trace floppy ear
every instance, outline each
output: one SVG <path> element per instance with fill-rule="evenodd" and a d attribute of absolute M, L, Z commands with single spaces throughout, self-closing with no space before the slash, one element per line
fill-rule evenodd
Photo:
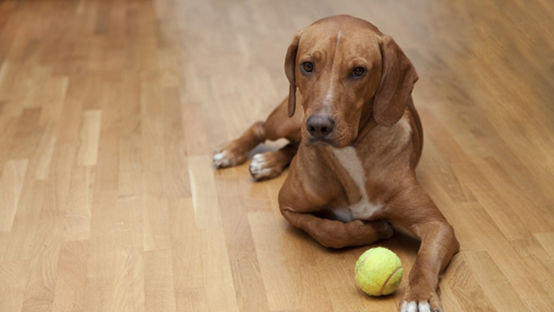
<path fill-rule="evenodd" d="M 294 115 L 296 104 L 296 94 L 295 71 L 295 67 L 297 51 L 299 43 L 301 32 L 298 32 L 293 39 L 287 50 L 284 67 L 286 75 L 288 79 L 290 84 L 289 88 L 288 107 L 288 114 L 290 118 Z"/>
<path fill-rule="evenodd" d="M 406 107 L 414 85 L 418 78 L 416 71 L 412 64 L 399 47 L 390 36 L 383 35 L 380 41 L 380 45 L 382 57 L 382 74 L 380 84 L 375 94 L 373 110 L 374 117 L 378 124 L 385 126 L 393 126 L 401 117 Z"/>

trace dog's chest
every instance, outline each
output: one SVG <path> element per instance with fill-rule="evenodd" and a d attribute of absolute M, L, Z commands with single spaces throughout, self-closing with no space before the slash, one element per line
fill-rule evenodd
<path fill-rule="evenodd" d="M 356 219 L 360 219 L 364 220 L 368 219 L 383 208 L 383 204 L 378 202 L 372 202 L 367 193 L 366 186 L 366 178 L 364 169 L 361 161 L 356 152 L 355 148 L 351 146 L 343 148 L 330 148 L 337 161 L 338 165 L 340 165 L 348 175 L 353 182 L 354 183 L 349 183 L 351 187 L 356 187 L 358 190 L 361 197 L 359 201 L 351 203 L 345 207 L 334 207 L 333 212 L 339 220 L 347 222 Z"/>

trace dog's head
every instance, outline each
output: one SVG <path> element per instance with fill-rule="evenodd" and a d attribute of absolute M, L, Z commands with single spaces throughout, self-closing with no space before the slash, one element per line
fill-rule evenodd
<path fill-rule="evenodd" d="M 304 118 L 302 135 L 310 142 L 325 142 L 337 147 L 347 146 L 357 137 L 364 106 L 373 103 L 371 109 L 374 120 L 380 125 L 391 126 L 400 119 L 406 106 L 414 84 L 418 77 L 411 63 L 391 37 L 383 34 L 369 22 L 349 16 L 342 15 L 321 19 L 296 34 L 287 51 L 285 63 L 285 71 L 290 83 L 289 102 L 289 116 L 293 116 L 296 106 L 296 89 L 301 93 Z"/>

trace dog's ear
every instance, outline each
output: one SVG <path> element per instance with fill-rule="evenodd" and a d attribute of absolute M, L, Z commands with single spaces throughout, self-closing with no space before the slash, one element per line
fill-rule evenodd
<path fill-rule="evenodd" d="M 287 50 L 284 67 L 286 75 L 289 81 L 290 86 L 289 86 L 288 109 L 288 114 L 290 118 L 294 115 L 296 104 L 296 92 L 295 69 L 296 57 L 301 34 L 300 30 L 294 37 Z"/>
<path fill-rule="evenodd" d="M 415 69 L 409 60 L 399 47 L 390 36 L 384 35 L 380 39 L 380 46 L 382 58 L 382 74 L 380 84 L 375 94 L 373 110 L 374 117 L 378 124 L 385 126 L 393 126 L 401 117 L 405 109 L 415 83 L 418 79 Z"/>

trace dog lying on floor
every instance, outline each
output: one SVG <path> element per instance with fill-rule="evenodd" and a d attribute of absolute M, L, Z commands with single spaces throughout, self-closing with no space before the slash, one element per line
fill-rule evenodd
<path fill-rule="evenodd" d="M 305 231 L 323 246 L 334 248 L 372 244 L 377 240 L 392 237 L 393 227 L 404 229 L 422 242 L 409 277 L 409 283 L 399 307 L 402 312 L 442 311 L 437 291 L 439 275 L 459 248 L 453 229 L 416 180 L 415 169 L 422 152 L 423 136 L 421 124 L 411 96 L 412 89 L 418 77 L 412 64 L 391 37 L 383 34 L 369 22 L 349 16 L 342 15 L 321 19 L 297 33 L 288 48 L 285 61 L 285 72 L 290 83 L 289 96 L 262 122 L 255 123 L 238 138 L 225 146 L 214 154 L 214 165 L 219 168 L 238 165 L 246 161 L 250 150 L 266 140 L 287 139 L 291 142 L 279 150 L 255 155 L 249 167 L 254 179 L 259 180 L 277 177 L 290 163 L 290 172 L 279 194 L 279 203 L 282 214 L 289 223 Z M 301 109 L 296 109 L 297 103 L 301 104 Z"/>

